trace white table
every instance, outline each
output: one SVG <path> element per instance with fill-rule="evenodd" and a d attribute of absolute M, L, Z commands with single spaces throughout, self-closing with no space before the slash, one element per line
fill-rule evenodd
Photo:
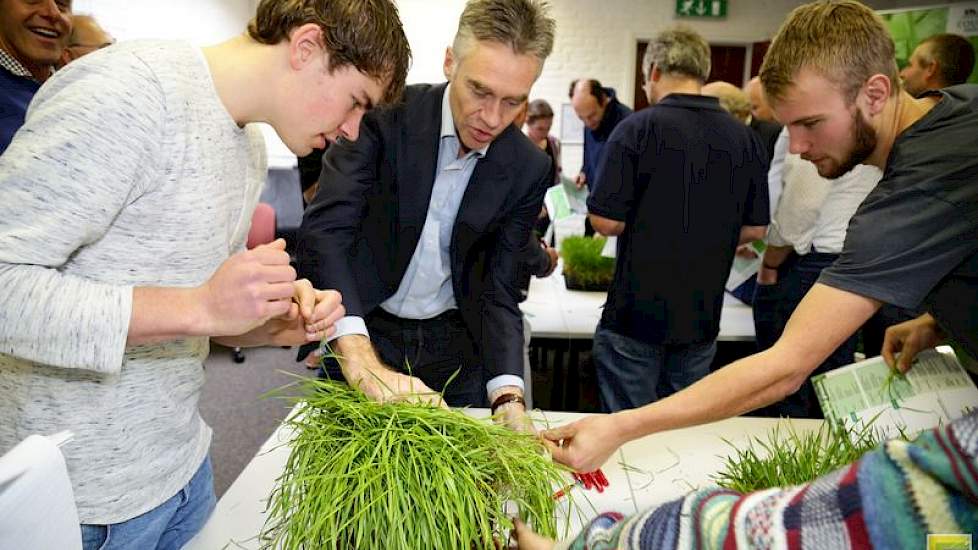
<path fill-rule="evenodd" d="M 627 444 L 602 467 L 611 485 L 603 493 L 574 489 L 573 494 L 580 508 L 580 514 L 571 514 L 572 529 L 576 531 L 582 523 L 599 512 L 615 510 L 628 514 L 674 499 L 696 488 L 711 485 L 710 476 L 722 467 L 722 458 L 732 451 L 723 438 L 742 448 L 751 436 L 762 437 L 781 420 L 765 418 L 739 417 L 706 425 L 652 435 Z M 287 439 L 287 431 L 280 427 L 269 439 L 220 500 L 214 513 L 202 531 L 185 548 L 189 550 L 210 550 L 228 548 L 254 549 L 260 547 L 257 536 L 265 520 L 264 511 L 265 503 L 288 457 L 289 449 L 281 444 Z M 538 413 L 554 426 L 588 416 L 580 413 Z M 792 424 L 799 433 L 817 430 L 822 420 L 793 420 Z M 489 413 L 484 409 L 471 409 L 472 416 L 484 417 Z"/>
<path fill-rule="evenodd" d="M 533 337 L 559 339 L 592 339 L 608 293 L 567 290 L 559 268 L 554 274 L 545 278 L 532 277 L 527 298 L 520 306 L 530 324 Z M 755 341 L 754 326 L 751 307 L 725 292 L 721 316 L 718 341 Z"/>

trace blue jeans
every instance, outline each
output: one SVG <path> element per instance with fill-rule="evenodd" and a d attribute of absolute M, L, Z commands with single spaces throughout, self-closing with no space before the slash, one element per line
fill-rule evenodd
<path fill-rule="evenodd" d="M 716 349 L 716 341 L 683 345 L 651 345 L 617 333 L 599 325 L 594 336 L 592 355 L 596 368 L 602 409 L 607 412 L 636 408 L 666 397 L 691 385 L 708 374 Z"/>
<path fill-rule="evenodd" d="M 201 530 L 216 506 L 211 459 L 207 457 L 189 483 L 175 495 L 156 508 L 136 517 L 117 524 L 105 525 L 81 524 L 83 550 L 179 550 Z"/>

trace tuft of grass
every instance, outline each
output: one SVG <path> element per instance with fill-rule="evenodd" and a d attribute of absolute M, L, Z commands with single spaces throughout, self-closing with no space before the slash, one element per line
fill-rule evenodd
<path fill-rule="evenodd" d="M 560 252 L 563 259 L 563 272 L 568 288 L 575 288 L 601 290 L 607 290 L 612 281 L 615 267 L 615 259 L 601 256 L 601 252 L 607 239 L 576 236 L 566 237 L 562 242 Z"/>
<path fill-rule="evenodd" d="M 271 495 L 261 536 L 265 548 L 290 550 L 304 548 L 452 549 L 491 548 L 512 528 L 506 505 L 518 507 L 521 518 L 544 536 L 557 537 L 553 491 L 565 481 L 565 470 L 552 462 L 536 437 L 431 405 L 402 402 L 375 403 L 348 385 L 329 380 L 303 379 L 297 384 L 303 391 L 297 412 L 285 421 L 294 432 L 288 462 Z"/>
<path fill-rule="evenodd" d="M 861 428 L 827 422 L 817 431 L 799 435 L 790 425 L 783 435 L 777 426 L 767 434 L 766 438 L 754 437 L 745 448 L 739 449 L 728 441 L 723 440 L 735 450 L 734 454 L 725 458 L 723 470 L 711 477 L 721 487 L 744 493 L 776 487 L 787 487 L 809 482 L 857 460 L 864 454 L 880 445 L 886 438 L 876 430 L 871 429 L 872 421 Z"/>

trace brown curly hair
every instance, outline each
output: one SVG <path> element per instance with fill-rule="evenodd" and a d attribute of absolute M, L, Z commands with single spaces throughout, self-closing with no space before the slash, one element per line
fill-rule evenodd
<path fill-rule="evenodd" d="M 387 89 L 384 98 L 385 103 L 395 101 L 402 94 L 411 57 L 410 49 L 396 7 L 391 0 L 260 0 L 255 17 L 248 23 L 248 35 L 259 43 L 273 45 L 288 39 L 291 31 L 304 24 L 315 23 L 320 27 L 324 46 L 329 55 L 329 70 L 351 66 L 363 73 L 380 81 L 387 81 Z"/>

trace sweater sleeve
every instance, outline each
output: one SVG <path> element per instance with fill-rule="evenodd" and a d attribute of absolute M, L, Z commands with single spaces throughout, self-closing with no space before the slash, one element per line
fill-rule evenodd
<path fill-rule="evenodd" d="M 743 494 L 716 487 L 705 488 L 628 518 L 616 513 L 604 513 L 587 524 L 575 538 L 558 543 L 555 548 L 579 550 L 606 548 L 629 550 L 696 548 L 877 548 L 909 549 L 923 548 L 928 533 L 974 533 L 978 527 L 978 507 L 974 499 L 974 488 L 978 486 L 978 410 L 942 426 L 923 432 L 912 441 L 892 439 L 863 455 L 859 460 L 807 483 L 785 488 L 773 488 Z"/>
<path fill-rule="evenodd" d="M 147 65 L 131 54 L 107 53 L 67 66 L 44 85 L 32 102 L 25 122 L 0 160 L 0 284 L 4 294 L 0 315 L 0 353 L 54 366 L 116 373 L 122 365 L 132 306 L 132 288 L 74 274 L 67 268 L 80 251 L 100 240 L 121 210 L 145 191 L 161 143 L 165 112 L 162 88 Z M 112 263 L 113 257 L 97 258 L 99 262 Z"/>

